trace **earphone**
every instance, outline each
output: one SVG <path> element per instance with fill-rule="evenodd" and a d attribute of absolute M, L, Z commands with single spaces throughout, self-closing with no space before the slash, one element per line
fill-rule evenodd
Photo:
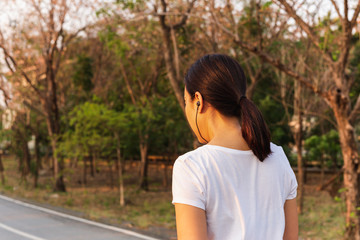
<path fill-rule="evenodd" d="M 197 129 L 201 138 L 207 143 L 209 142 L 202 136 L 198 126 L 197 121 L 198 110 L 200 105 L 200 101 L 197 101 L 196 105 L 197 105 L 196 117 L 195 121 L 196 123 Z"/>

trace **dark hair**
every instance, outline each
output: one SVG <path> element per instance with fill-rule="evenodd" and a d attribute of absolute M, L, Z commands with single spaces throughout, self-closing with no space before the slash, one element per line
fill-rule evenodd
<path fill-rule="evenodd" d="M 209 103 L 222 114 L 226 116 L 238 116 L 241 127 L 242 135 L 250 148 L 258 159 L 262 161 L 271 153 L 270 144 L 270 133 L 261 113 L 252 101 L 246 98 L 246 77 L 239 63 L 234 59 L 226 55 L 218 54 L 204 55 L 192 65 L 185 76 L 185 87 L 193 99 L 197 91 L 201 93 L 204 100 Z"/>

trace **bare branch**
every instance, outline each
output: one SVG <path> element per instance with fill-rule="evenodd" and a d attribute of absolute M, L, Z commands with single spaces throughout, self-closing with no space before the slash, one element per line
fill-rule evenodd
<path fill-rule="evenodd" d="M 61 41 L 60 48 L 59 50 L 56 45 L 52 45 L 54 46 L 54 52 L 55 50 L 60 53 L 56 60 L 55 59 L 54 75 L 56 76 L 59 69 L 62 58 L 61 53 L 63 53 L 63 52 L 65 48 L 72 40 L 78 36 L 78 34 L 90 27 L 94 25 L 87 25 L 77 30 L 75 33 L 71 34 L 67 37 L 64 34 L 63 30 L 61 28 L 58 35 L 56 41 L 61 37 Z"/>
<path fill-rule="evenodd" d="M 182 19 L 171 27 L 175 30 L 180 28 L 184 25 L 185 25 L 188 18 L 196 0 L 192 0 L 189 4 L 187 9 L 186 12 L 179 14 L 175 14 L 171 13 L 170 15 L 178 15 L 182 16 Z M 167 4 L 165 0 L 161 0 L 162 9 L 162 13 L 157 13 L 157 8 L 158 7 L 154 6 L 154 10 L 155 14 L 153 15 L 159 16 L 161 26 L 165 29 L 167 29 L 167 30 L 171 28 L 170 26 L 166 24 L 165 20 L 166 20 L 165 16 L 168 15 L 169 15 L 167 11 Z"/>
<path fill-rule="evenodd" d="M 3 93 L 4 99 L 6 106 L 8 106 L 8 101 L 12 99 L 9 97 L 9 95 L 3 86 L 0 86 L 0 91 L 4 92 Z"/>
<path fill-rule="evenodd" d="M 305 115 L 312 116 L 316 116 L 328 121 L 330 123 L 336 128 L 337 127 L 337 123 L 330 117 L 324 114 L 322 114 L 318 112 L 307 111 L 306 109 L 304 110 L 303 110 Z"/>
<path fill-rule="evenodd" d="M 348 22 L 349 21 L 348 16 L 348 10 L 349 12 L 348 5 L 348 0 L 344 0 L 344 17 L 346 22 Z"/>
<path fill-rule="evenodd" d="M 62 26 L 64 22 L 64 18 L 61 23 L 61 27 L 59 31 L 57 33 L 53 41 L 50 52 L 50 58 L 52 58 L 53 57 L 55 52 L 57 51 L 57 47 L 58 41 L 60 37 L 61 35 L 62 37 L 63 30 Z"/>
<path fill-rule="evenodd" d="M 45 111 L 43 111 L 36 106 L 30 103 L 26 100 L 23 100 L 23 104 L 29 108 L 30 109 L 43 116 L 48 116 L 48 113 Z"/>
<path fill-rule="evenodd" d="M 282 63 L 279 59 L 276 59 L 270 56 L 264 52 L 259 50 L 258 48 L 250 45 L 239 40 L 235 40 L 234 42 L 236 43 L 241 47 L 257 55 L 263 60 L 269 63 L 285 73 L 290 76 L 301 82 L 305 86 L 315 93 L 327 99 L 328 98 L 328 94 L 327 93 L 322 91 L 315 86 L 315 85 L 308 81 L 308 79 L 302 76 Z"/>
<path fill-rule="evenodd" d="M 185 24 L 186 24 L 187 18 L 188 20 L 188 15 L 191 11 L 193 7 L 196 0 L 192 0 L 189 5 L 186 12 L 183 16 L 180 22 L 174 25 L 173 28 L 176 29 L 180 28 L 181 27 Z"/>
<path fill-rule="evenodd" d="M 164 63 L 163 55 L 161 51 L 158 51 L 157 58 L 156 57 L 156 62 L 157 64 L 153 68 L 151 76 L 150 75 L 148 79 L 145 83 L 146 87 L 145 88 L 145 94 L 148 95 L 149 95 L 151 87 L 155 84 L 161 72 L 162 67 Z"/>
<path fill-rule="evenodd" d="M 51 39 L 52 43 L 50 41 L 49 45 L 51 46 L 50 57 L 51 58 L 52 58 L 54 54 L 58 49 L 57 47 L 60 36 L 62 36 L 63 32 L 63 26 L 65 22 L 66 11 L 67 11 L 66 3 L 63 1 L 61 5 L 62 5 L 61 7 L 63 8 L 62 11 L 58 11 L 61 12 L 58 14 L 60 14 L 58 22 L 60 27 L 61 28 L 57 31 L 55 36 L 54 39 Z M 55 28 L 53 30 L 55 33 Z"/>
<path fill-rule="evenodd" d="M 178 49 L 176 41 L 175 31 L 173 27 L 171 27 L 171 37 L 173 45 L 174 51 L 174 62 L 176 73 L 177 80 L 178 79 L 180 79 L 180 69 L 179 56 Z"/>
<path fill-rule="evenodd" d="M 360 0 L 359 0 L 355 9 L 353 16 L 351 20 L 351 29 L 356 25 L 357 19 L 359 15 L 360 11 Z"/>
<path fill-rule="evenodd" d="M 234 16 L 232 12 L 233 11 L 231 2 L 229 1 L 231 0 L 227 0 L 226 3 L 226 7 L 229 13 L 230 17 L 230 21 L 233 26 L 236 26 L 236 24 Z"/>
<path fill-rule="evenodd" d="M 92 26 L 94 25 L 87 25 L 85 26 L 84 26 L 76 31 L 75 33 L 71 34 L 64 40 L 64 44 L 65 46 L 69 44 L 69 42 L 71 42 L 74 38 L 78 36 L 79 33 L 86 30 L 86 29 L 91 27 Z M 63 37 L 65 38 L 64 34 Z"/>
<path fill-rule="evenodd" d="M 59 69 L 62 58 L 61 54 L 59 54 L 59 55 L 55 61 L 55 65 L 54 74 L 56 76 Z M 64 43 L 65 39 L 64 40 L 63 32 L 60 34 L 62 35 L 61 40 L 60 48 L 59 53 L 62 53 L 64 49 L 65 45 Z"/>
<path fill-rule="evenodd" d="M 165 15 L 159 15 L 160 25 L 161 23 L 162 28 L 168 30 L 169 28 L 170 27 L 166 24 L 165 19 L 166 21 Z M 167 2 L 166 4 L 165 0 L 161 0 L 162 9 L 162 13 L 166 13 L 167 11 Z"/>
<path fill-rule="evenodd" d="M 270 56 L 263 51 L 256 47 L 244 42 L 239 39 L 238 35 L 235 34 L 218 22 L 218 21 L 216 17 L 212 12 L 213 19 L 214 17 L 215 22 L 222 30 L 228 34 L 233 37 L 233 41 L 236 43 L 241 47 L 255 54 L 265 61 L 276 67 L 280 70 L 284 72 L 288 75 L 303 83 L 305 86 L 315 93 L 325 98 L 326 99 L 328 99 L 328 93 L 324 92 L 319 89 L 306 78 L 284 65 L 281 61 Z"/>
<path fill-rule="evenodd" d="M 26 81 L 31 87 L 39 96 L 41 98 L 43 98 L 43 96 L 39 89 L 34 85 L 26 73 L 22 69 L 18 68 L 18 66 L 15 60 L 7 51 L 4 45 L 2 44 L 0 44 L 0 48 L 3 50 L 5 58 L 5 60 L 9 69 L 12 73 L 15 73 L 16 71 L 20 71 L 21 75 L 24 77 Z M 10 65 L 9 60 L 10 60 L 13 65 L 15 68 L 14 70 Z"/>
<path fill-rule="evenodd" d="M 305 108 L 301 108 L 300 110 L 305 114 L 303 115 L 312 116 L 316 116 L 322 119 L 326 120 L 330 123 L 336 128 L 337 127 L 337 123 L 330 117 L 326 115 L 319 112 L 314 112 L 310 111 Z M 282 102 L 283 105 L 286 110 L 288 108 L 293 109 L 294 107 L 293 105 L 288 103 L 280 98 L 279 98 L 274 95 L 269 96 L 274 100 L 278 102 Z M 289 116 L 288 119 L 290 118 Z"/>
<path fill-rule="evenodd" d="M 239 41 L 239 36 L 236 34 L 232 32 L 227 28 L 221 24 L 214 13 L 213 9 L 212 11 L 211 9 L 210 13 L 213 19 L 213 20 L 218 27 L 219 27 L 226 33 L 230 36 L 236 41 Z"/>
<path fill-rule="evenodd" d="M 120 69 L 124 78 L 128 92 L 131 98 L 133 104 L 136 106 L 136 102 L 134 94 L 129 81 L 124 65 L 123 64 L 121 59 L 119 62 Z"/>
<path fill-rule="evenodd" d="M 300 16 L 298 16 L 296 12 L 293 8 L 293 7 L 288 4 L 286 0 L 276 0 L 279 1 L 285 8 L 285 10 L 291 18 L 293 18 L 303 31 L 305 31 L 308 36 L 312 42 L 316 47 L 316 48 L 324 57 L 329 63 L 332 63 L 333 61 L 331 52 L 327 50 L 325 54 L 324 53 L 321 48 L 317 37 L 310 26 L 305 22 L 304 22 Z"/>
<path fill-rule="evenodd" d="M 340 12 L 340 10 L 336 2 L 334 1 L 336 0 L 331 0 L 332 3 L 337 13 L 339 18 L 340 18 L 341 21 L 343 21 L 343 18 Z"/>

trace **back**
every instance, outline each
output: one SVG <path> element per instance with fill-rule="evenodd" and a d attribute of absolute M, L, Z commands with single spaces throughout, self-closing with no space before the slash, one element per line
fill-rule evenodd
<path fill-rule="evenodd" d="M 173 203 L 179 203 L 191 205 L 205 210 L 207 221 L 209 239 L 282 239 L 285 225 L 284 210 L 284 204 L 286 200 L 295 198 L 297 185 L 295 176 L 281 147 L 271 144 L 272 154 L 262 162 L 257 159 L 251 150 L 244 151 L 211 145 L 206 145 L 179 157 L 174 164 L 173 175 Z"/>

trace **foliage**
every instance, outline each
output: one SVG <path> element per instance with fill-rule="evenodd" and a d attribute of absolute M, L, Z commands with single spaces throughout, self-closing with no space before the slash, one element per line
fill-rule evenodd
<path fill-rule="evenodd" d="M 319 136 L 315 135 L 311 136 L 305 140 L 305 148 L 307 151 L 306 155 L 308 160 L 317 161 L 321 159 L 325 162 L 328 167 L 332 166 L 335 167 L 341 166 L 342 164 L 341 150 L 339 142 L 339 136 L 337 130 L 332 130 L 327 133 L 323 135 Z"/>
<path fill-rule="evenodd" d="M 71 158 L 78 158 L 82 159 L 93 154 L 94 152 L 101 153 L 108 156 L 114 150 L 116 142 L 114 140 L 113 132 L 122 132 L 127 122 L 125 117 L 120 113 L 109 109 L 104 105 L 90 102 L 86 102 L 75 107 L 69 114 L 70 115 L 69 128 L 62 136 L 62 141 L 59 145 L 59 153 Z"/>
<path fill-rule="evenodd" d="M 180 154 L 186 151 L 191 148 L 193 138 L 189 127 L 181 110 L 178 105 L 174 96 L 167 96 L 169 97 L 157 98 L 153 103 L 154 110 L 158 116 L 154 122 L 153 126 L 151 128 L 152 133 L 150 136 L 150 154 L 153 154 L 157 155 L 161 154 L 168 155 Z"/>
<path fill-rule="evenodd" d="M 77 87 L 81 88 L 84 92 L 89 93 L 93 88 L 94 87 L 92 81 L 91 82 L 93 75 L 93 69 L 92 67 L 93 61 L 90 57 L 83 54 L 77 57 L 77 62 L 74 66 L 73 75 L 73 81 L 76 87 Z"/>

